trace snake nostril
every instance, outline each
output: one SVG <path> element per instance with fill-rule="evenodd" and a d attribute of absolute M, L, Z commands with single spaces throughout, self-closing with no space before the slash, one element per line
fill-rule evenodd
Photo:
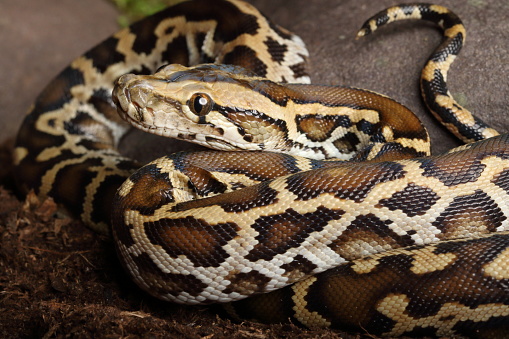
<path fill-rule="evenodd" d="M 117 79 L 117 84 L 123 87 L 134 78 L 137 76 L 133 74 L 125 74 L 121 76 Z"/>

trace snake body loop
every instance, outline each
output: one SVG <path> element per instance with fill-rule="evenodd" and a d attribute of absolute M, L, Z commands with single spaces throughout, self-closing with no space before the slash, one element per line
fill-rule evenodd
<path fill-rule="evenodd" d="M 253 7 L 239 0 L 198 0 L 182 3 L 124 29 L 77 59 L 47 86 L 22 124 L 16 143 L 17 182 L 23 191 L 33 189 L 40 197 L 49 196 L 94 229 L 106 233 L 111 216 L 111 232 L 121 262 L 138 286 L 160 299 L 189 304 L 230 303 L 225 306 L 234 317 L 272 322 L 292 321 L 309 327 L 323 326 L 380 335 L 500 337 L 509 332 L 509 135 L 496 132 L 456 103 L 446 87 L 447 71 L 464 42 L 465 30 L 459 18 L 446 8 L 426 3 L 394 6 L 368 19 L 358 36 L 369 34 L 384 24 L 403 19 L 420 19 L 439 24 L 445 37 L 423 69 L 420 83 L 425 103 L 441 123 L 468 144 L 437 156 L 430 156 L 428 134 L 418 119 L 406 107 L 387 97 L 363 89 L 310 85 L 306 69 L 307 51 L 300 38 L 269 21 Z M 117 152 L 117 144 L 129 128 L 125 121 L 146 132 L 189 141 L 217 149 L 213 151 L 175 153 L 142 166 Z"/>
<path fill-rule="evenodd" d="M 130 127 L 119 117 L 111 97 L 114 81 L 123 74 L 133 72 L 137 74 L 152 73 L 164 64 L 172 63 L 191 64 L 207 62 L 234 63 L 277 81 L 309 82 L 306 63 L 308 53 L 301 39 L 282 28 L 269 22 L 253 6 L 241 1 L 215 0 L 213 6 L 206 0 L 195 0 L 177 5 L 120 31 L 75 60 L 54 79 L 47 86 L 39 96 L 22 124 L 16 140 L 15 158 L 17 186 L 25 193 L 32 189 L 41 197 L 49 196 L 74 215 L 98 232 L 108 233 L 111 201 L 119 186 L 140 164 L 119 154 L 117 148 L 119 141 Z M 278 62 L 273 62 L 272 57 L 277 58 Z"/>

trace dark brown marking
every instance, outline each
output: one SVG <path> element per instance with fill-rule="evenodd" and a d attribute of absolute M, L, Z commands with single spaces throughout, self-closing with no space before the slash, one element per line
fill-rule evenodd
<path fill-rule="evenodd" d="M 48 111 L 51 111 L 60 108 L 73 97 L 70 94 L 70 90 L 73 86 L 84 84 L 84 78 L 82 72 L 69 66 L 62 71 L 55 79 L 50 82 L 36 100 L 34 109 L 31 113 L 29 118 L 35 119 L 42 114 Z"/>
<path fill-rule="evenodd" d="M 386 248 L 398 248 L 415 244 L 409 235 L 398 235 L 387 226 L 393 222 L 389 220 L 383 221 L 373 214 L 359 215 L 339 237 L 332 242 L 329 247 L 345 259 L 350 260 L 360 258 L 366 250 L 368 248 L 374 249 L 379 246 Z"/>
<path fill-rule="evenodd" d="M 143 20 L 132 25 L 130 29 L 134 34 L 135 39 L 131 47 L 135 54 L 151 54 L 152 50 L 156 47 L 156 44 L 159 39 L 155 32 L 160 23 L 160 20 L 156 20 L 153 16 L 151 20 Z"/>
<path fill-rule="evenodd" d="M 298 78 L 307 76 L 309 75 L 308 72 L 307 68 L 308 68 L 306 63 L 305 61 L 303 62 L 292 65 L 289 67 L 293 73 L 294 74 L 294 78 L 298 79 Z M 307 57 L 302 55 L 301 56 L 303 60 L 307 60 Z"/>
<path fill-rule="evenodd" d="M 345 153 L 348 153 L 353 152 L 357 150 L 357 147 L 360 143 L 361 142 L 359 138 L 355 133 L 349 132 L 342 137 L 334 141 L 333 144 L 337 149 Z"/>
<path fill-rule="evenodd" d="M 443 232 L 438 236 L 443 239 L 456 237 L 460 237 L 465 234 L 472 236 L 478 235 L 489 232 L 494 232 L 507 218 L 497 204 L 485 193 L 478 189 L 474 194 L 456 197 L 453 201 L 432 224 Z"/>
<path fill-rule="evenodd" d="M 504 169 L 504 170 L 497 175 L 496 175 L 492 181 L 494 184 L 498 186 L 504 190 L 509 194 L 509 169 Z"/>
<path fill-rule="evenodd" d="M 371 135 L 375 135 L 376 134 L 377 126 L 376 124 L 370 122 L 365 120 L 366 119 L 362 119 L 355 124 L 355 125 L 358 131 L 359 131 L 369 136 Z"/>
<path fill-rule="evenodd" d="M 174 188 L 171 183 L 168 173 L 161 173 L 159 168 L 154 164 L 150 164 L 143 167 L 130 176 L 130 180 L 134 184 L 127 195 L 123 197 L 119 195 L 115 198 L 114 206 L 119 206 L 118 208 L 122 210 L 134 210 L 139 212 L 143 215 L 151 215 L 162 206 L 168 203 L 174 202 L 173 193 Z"/>
<path fill-rule="evenodd" d="M 275 119 L 264 113 L 252 110 L 253 111 L 239 111 L 225 107 L 218 107 L 219 112 L 221 113 L 236 126 L 237 126 L 239 134 L 243 136 L 246 141 L 261 144 L 265 143 L 268 136 L 272 139 L 276 139 L 284 141 L 287 135 L 288 131 L 286 123 L 283 119 Z M 267 135 L 260 135 L 258 131 L 261 128 L 267 130 Z"/>
<path fill-rule="evenodd" d="M 275 62 L 281 63 L 285 59 L 285 55 L 288 50 L 287 46 L 278 42 L 270 37 L 267 37 L 267 38 L 264 42 L 267 47 L 268 51 L 271 56 L 272 60 Z"/>
<path fill-rule="evenodd" d="M 173 210 L 176 211 L 182 211 L 215 205 L 220 206 L 224 211 L 232 213 L 237 213 L 249 210 L 253 208 L 271 205 L 277 201 L 278 192 L 269 187 L 267 183 L 262 183 L 257 185 L 251 186 L 232 192 L 214 196 L 207 198 L 184 202 L 176 204 Z"/>
<path fill-rule="evenodd" d="M 322 194 L 332 194 L 341 199 L 347 199 L 359 202 L 363 201 L 375 185 L 381 183 L 399 179 L 405 175 L 404 167 L 400 164 L 391 162 L 384 162 L 382 163 L 344 163 L 332 168 L 321 169 L 311 172 L 304 172 L 293 175 L 287 179 L 287 189 L 296 195 L 298 200 L 304 201 L 315 198 Z"/>
<path fill-rule="evenodd" d="M 75 206 L 76 209 L 72 211 L 74 215 L 80 215 L 83 210 L 84 205 L 85 194 L 76 194 L 89 184 L 96 177 L 97 173 L 85 170 L 91 167 L 96 167 L 103 166 L 102 159 L 98 158 L 85 159 L 82 163 L 68 165 L 60 169 L 56 177 L 51 189 L 48 193 L 56 202 L 65 206 Z"/>
<path fill-rule="evenodd" d="M 255 270 L 253 270 L 247 273 L 234 273 L 233 275 L 225 277 L 226 280 L 230 280 L 231 284 L 222 292 L 228 294 L 234 292 L 236 292 L 242 295 L 249 295 L 258 293 L 263 292 L 267 284 L 271 279 Z"/>
<path fill-rule="evenodd" d="M 385 126 L 393 129 L 394 139 L 403 138 L 418 139 L 428 141 L 428 136 L 426 130 L 418 118 L 409 110 L 404 106 L 393 100 L 369 91 L 358 89 L 343 87 L 310 85 L 304 84 L 286 84 L 287 96 L 299 104 L 320 103 L 326 106 L 333 107 L 348 107 L 356 110 L 367 109 L 378 112 L 380 119 L 379 129 Z"/>
<path fill-rule="evenodd" d="M 291 298 L 292 295 L 289 288 L 283 288 L 269 293 L 259 294 L 227 305 L 227 307 L 232 306 L 239 320 L 248 319 L 256 319 L 256 321 L 269 324 L 278 323 L 286 323 L 293 313 L 292 306 L 293 308 L 294 303 Z"/>
<path fill-rule="evenodd" d="M 142 253 L 137 256 L 131 256 L 141 274 L 144 278 L 144 283 L 149 285 L 148 290 L 146 286 L 140 285 L 143 288 L 149 293 L 155 295 L 171 295 L 175 297 L 184 292 L 192 296 L 197 296 L 208 286 L 193 275 L 176 274 L 163 272 L 152 260 L 147 253 Z M 140 278 L 134 277 L 135 282 Z"/>
<path fill-rule="evenodd" d="M 117 108 L 113 103 L 111 97 L 111 89 L 106 90 L 101 88 L 94 91 L 90 99 L 89 98 L 89 103 L 93 105 L 96 110 L 103 115 L 109 120 L 120 124 L 123 120 L 122 119 L 117 112 Z"/>
<path fill-rule="evenodd" d="M 264 17 L 267 21 L 268 22 L 271 29 L 284 39 L 288 40 L 292 38 L 292 33 L 290 32 L 286 29 L 276 24 L 264 16 Z"/>
<path fill-rule="evenodd" d="M 423 175 L 427 177 L 434 177 L 441 181 L 445 186 L 454 186 L 470 182 L 475 182 L 483 172 L 486 166 L 480 162 L 481 157 L 474 152 L 459 152 L 436 157 L 424 158 L 420 160 L 423 171 Z"/>
<path fill-rule="evenodd" d="M 306 135 L 309 140 L 317 142 L 321 142 L 327 140 L 338 127 L 343 127 L 347 128 L 352 126 L 349 116 L 339 115 L 332 116 L 316 115 L 307 115 L 303 116 L 299 115 L 295 118 L 298 131 Z"/>
<path fill-rule="evenodd" d="M 99 149 L 111 148 L 115 143 L 113 132 L 109 127 L 101 122 L 99 122 L 94 119 L 86 112 L 78 111 L 73 119 L 64 122 L 64 128 L 69 134 L 85 136 L 91 138 L 88 140 L 98 143 L 104 144 L 103 146 L 99 146 Z M 97 149 L 95 146 L 89 149 Z"/>
<path fill-rule="evenodd" d="M 313 270 L 317 268 L 317 266 L 309 260 L 305 258 L 305 257 L 301 255 L 296 255 L 290 263 L 282 265 L 281 268 L 285 270 L 284 276 L 288 277 L 292 281 L 298 281 L 307 276 L 311 274 Z"/>
<path fill-rule="evenodd" d="M 193 217 L 171 219 L 163 218 L 155 222 L 145 223 L 144 227 L 147 236 L 153 244 L 161 246 L 169 256 L 175 258 L 180 255 L 184 255 L 196 265 L 206 267 L 218 267 L 229 255 L 222 247 L 229 241 L 235 237 L 239 229 L 236 224 L 228 222 L 220 224 L 212 225 L 201 219 L 197 219 Z"/>
<path fill-rule="evenodd" d="M 189 51 L 188 51 L 186 38 L 183 36 L 179 36 L 174 39 L 167 47 L 165 51 L 162 54 L 162 58 L 164 63 L 174 64 L 189 65 Z"/>
<path fill-rule="evenodd" d="M 257 57 L 257 52 L 247 46 L 236 46 L 232 51 L 225 55 L 222 62 L 226 64 L 232 64 L 241 66 L 247 69 L 252 71 L 256 74 L 260 76 L 267 76 L 267 65 Z"/>
<path fill-rule="evenodd" d="M 125 61 L 125 56 L 117 51 L 116 47 L 119 41 L 116 37 L 109 37 L 104 41 L 100 44 L 88 51 L 84 56 L 88 59 L 92 61 L 94 67 L 102 73 L 104 73 L 107 69 L 107 68 L 116 63 Z"/>
<path fill-rule="evenodd" d="M 439 199 L 439 197 L 431 188 L 419 186 L 413 183 L 409 183 L 402 191 L 395 192 L 390 198 L 380 200 L 377 206 L 379 208 L 383 206 L 388 208 L 393 211 L 399 209 L 410 217 L 425 214 Z"/>
<path fill-rule="evenodd" d="M 108 223 L 112 220 L 113 211 L 112 204 L 117 190 L 126 179 L 126 177 L 117 173 L 109 173 L 97 188 L 93 197 L 92 203 L 94 207 L 90 214 L 90 219 L 95 223 L 103 222 Z M 127 166 L 131 169 L 138 167 L 138 164 L 127 159 L 123 165 Z M 118 220 L 123 222 L 123 218 Z"/>
<path fill-rule="evenodd" d="M 30 115 L 27 116 L 18 133 L 17 146 L 32 150 L 22 160 L 20 164 L 16 167 L 15 172 L 16 184 L 20 191 L 26 194 L 33 188 L 37 194 L 41 186 L 41 180 L 48 169 L 62 161 L 76 156 L 70 152 L 65 150 L 58 156 L 43 163 L 37 159 L 38 154 L 48 147 L 57 147 L 63 144 L 67 140 L 62 136 L 56 136 L 45 133 L 35 129 L 36 117 Z"/>
<path fill-rule="evenodd" d="M 190 165 L 185 168 L 183 172 L 190 178 L 189 187 L 194 191 L 200 196 L 206 196 L 210 194 L 217 194 L 224 193 L 227 189 L 227 185 L 215 178 L 213 174 L 205 169 L 196 166 Z"/>
<path fill-rule="evenodd" d="M 301 214 L 290 208 L 281 214 L 259 217 L 252 226 L 259 234 L 255 237 L 258 242 L 245 258 L 254 262 L 260 259 L 267 260 L 271 260 L 275 255 L 284 253 L 290 249 L 298 247 L 309 237 L 311 233 L 321 231 L 331 220 L 339 220 L 345 212 L 341 210 L 334 210 L 323 207 L 319 207 L 315 212 Z"/>
<path fill-rule="evenodd" d="M 186 173 L 187 166 L 195 166 L 211 172 L 219 172 L 233 174 L 242 174 L 253 180 L 260 181 L 264 181 L 290 174 L 302 171 L 297 165 L 294 157 L 279 153 L 247 151 L 235 151 L 231 152 L 221 151 L 206 151 L 204 152 L 193 152 L 177 153 L 170 156 L 174 163 L 176 168 Z M 317 167 L 321 166 L 322 162 L 317 162 Z"/>
<path fill-rule="evenodd" d="M 412 147 L 405 147 L 399 142 L 385 142 L 380 149 L 375 155 L 374 157 L 368 157 L 369 153 L 365 153 L 366 158 L 364 158 L 357 156 L 353 158 L 358 161 L 367 160 L 372 160 L 377 162 L 384 161 L 390 161 L 406 159 L 413 159 L 419 157 L 423 157 L 427 155 L 427 152 L 418 151 Z M 364 149 L 370 149 L 370 146 L 375 144 L 371 144 Z M 359 153 L 361 156 L 364 150 L 361 150 Z"/>

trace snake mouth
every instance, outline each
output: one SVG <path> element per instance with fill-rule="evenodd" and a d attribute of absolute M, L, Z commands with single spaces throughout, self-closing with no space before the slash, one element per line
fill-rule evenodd
<path fill-rule="evenodd" d="M 131 93 L 129 89 L 129 83 L 132 78 L 132 76 L 128 74 L 120 77 L 116 82 L 113 89 L 112 94 L 112 99 L 117 108 L 117 112 L 123 120 L 133 125 L 137 125 L 143 121 L 143 115 L 140 111 L 143 107 L 137 102 L 132 100 Z"/>
<path fill-rule="evenodd" d="M 149 84 L 143 81 L 137 81 L 135 76 L 131 74 L 127 74 L 120 77 L 115 84 L 112 94 L 112 99 L 117 107 L 117 111 L 122 119 L 135 126 L 139 126 L 143 129 L 154 129 L 157 127 L 154 124 L 156 118 L 154 110 L 149 104 L 153 101 L 152 96 L 153 87 Z"/>
<path fill-rule="evenodd" d="M 125 120 L 125 115 L 126 115 L 129 108 L 130 98 L 128 91 L 122 91 L 122 89 L 117 85 L 119 84 L 115 84 L 115 85 L 112 92 L 112 100 L 115 105 L 117 109 L 118 114 Z"/>

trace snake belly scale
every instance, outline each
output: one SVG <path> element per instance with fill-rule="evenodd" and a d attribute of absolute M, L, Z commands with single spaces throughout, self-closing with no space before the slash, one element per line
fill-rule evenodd
<path fill-rule="evenodd" d="M 96 231 L 108 233 L 111 219 L 111 232 L 121 262 L 138 285 L 152 295 L 168 301 L 190 304 L 236 301 L 225 306 L 234 317 L 281 322 L 290 320 L 308 327 L 325 326 L 380 335 L 500 337 L 509 331 L 509 198 L 509 135 L 500 135 L 455 102 L 446 86 L 447 71 L 464 42 L 465 30 L 459 18 L 445 7 L 427 4 L 400 5 L 383 11 L 366 22 L 358 36 L 363 36 L 392 21 L 417 18 L 439 24 L 445 38 L 422 70 L 421 88 L 425 103 L 440 122 L 467 144 L 442 155 L 430 156 L 429 137 L 423 125 L 407 108 L 391 99 L 368 90 L 331 86 L 310 85 L 306 65 L 308 53 L 300 38 L 271 22 L 248 3 L 235 0 L 194 0 L 177 5 L 124 29 L 78 58 L 49 84 L 36 101 L 18 133 L 15 156 L 18 187 L 25 191 L 32 189 L 41 197 L 49 196 Z M 143 166 L 117 152 L 117 144 L 129 128 L 125 121 L 146 132 L 186 140 L 216 149 L 212 151 L 176 153 Z"/>

